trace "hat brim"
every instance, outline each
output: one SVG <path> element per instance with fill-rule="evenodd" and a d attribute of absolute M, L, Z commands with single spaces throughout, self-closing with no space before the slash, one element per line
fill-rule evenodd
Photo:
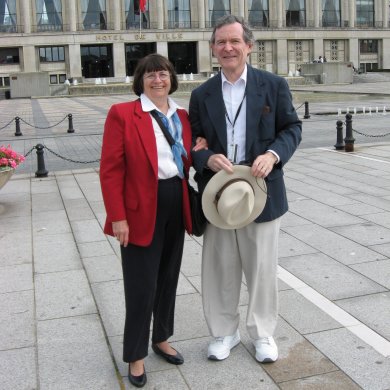
<path fill-rule="evenodd" d="M 224 229 L 238 229 L 243 227 L 254 221 L 261 213 L 265 206 L 267 198 L 267 188 L 264 180 L 252 176 L 250 166 L 236 165 L 232 167 L 234 171 L 232 174 L 228 173 L 224 170 L 220 170 L 210 179 L 205 188 L 202 197 L 202 208 L 205 216 L 210 223 L 219 228 Z M 227 182 L 234 179 L 242 179 L 249 182 L 254 192 L 254 205 L 251 213 L 246 220 L 243 221 L 239 224 L 233 226 L 225 222 L 220 216 L 214 201 L 217 193 Z"/>

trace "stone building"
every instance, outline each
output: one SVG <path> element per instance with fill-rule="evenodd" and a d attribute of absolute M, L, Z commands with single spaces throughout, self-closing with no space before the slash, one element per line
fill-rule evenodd
<path fill-rule="evenodd" d="M 228 13 L 240 15 L 248 20 L 253 29 L 256 41 L 249 61 L 253 66 L 283 75 L 293 72 L 302 64 L 312 62 L 320 56 L 330 62 L 351 62 L 362 71 L 390 69 L 389 0 L 155 0 L 146 0 L 145 12 L 139 11 L 139 0 L 0 0 L 0 86 L 8 86 L 10 74 L 24 73 L 47 72 L 50 85 L 61 84 L 67 79 L 76 79 L 80 81 L 105 77 L 107 81 L 122 80 L 132 75 L 138 59 L 151 52 L 157 52 L 169 57 L 179 74 L 201 74 L 206 76 L 218 70 L 218 65 L 210 53 L 209 42 L 212 28 L 217 18 Z"/>

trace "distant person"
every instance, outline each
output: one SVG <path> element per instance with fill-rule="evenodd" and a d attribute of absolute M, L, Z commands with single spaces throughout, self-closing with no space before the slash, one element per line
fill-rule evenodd
<path fill-rule="evenodd" d="M 319 63 L 323 63 L 324 61 L 322 56 L 319 56 L 318 61 Z"/>

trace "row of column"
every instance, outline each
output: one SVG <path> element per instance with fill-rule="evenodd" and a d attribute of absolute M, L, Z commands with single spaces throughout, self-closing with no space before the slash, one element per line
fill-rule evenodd
<path fill-rule="evenodd" d="M 77 22 L 78 18 L 77 11 L 76 0 L 68 0 L 63 3 L 66 18 L 71 32 L 77 32 Z M 285 19 L 285 0 L 277 0 L 269 3 L 270 9 L 270 14 L 274 13 L 277 20 L 277 27 L 280 28 L 284 27 Z M 21 18 L 25 33 L 31 33 L 31 0 L 20 0 Z M 348 0 L 348 2 L 343 2 L 342 14 L 348 19 L 350 28 L 355 27 L 356 0 Z M 110 12 L 113 24 L 114 30 L 118 31 L 121 30 L 121 12 L 117 0 L 106 3 L 110 8 Z M 153 4 L 157 7 L 150 9 L 152 19 L 157 20 L 158 29 L 163 29 L 164 19 L 164 1 L 158 1 Z M 378 21 L 383 21 L 383 27 L 388 27 L 389 11 L 389 5 L 387 0 L 381 1 L 382 7 L 378 6 L 375 13 Z M 313 0 L 311 4 L 307 4 L 307 10 L 312 10 L 313 13 L 314 27 L 320 27 L 320 22 L 322 10 L 321 2 L 318 0 Z M 200 29 L 205 28 L 205 0 L 200 0 L 198 3 L 198 18 Z M 238 1 L 238 11 L 239 15 L 245 17 L 245 1 Z"/>

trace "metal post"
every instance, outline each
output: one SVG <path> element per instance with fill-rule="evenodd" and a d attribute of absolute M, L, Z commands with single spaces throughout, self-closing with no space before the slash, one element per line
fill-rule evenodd
<path fill-rule="evenodd" d="M 306 101 L 304 104 L 305 104 L 305 110 L 304 119 L 308 119 L 310 118 L 309 107 L 309 102 Z"/>
<path fill-rule="evenodd" d="M 44 156 L 44 146 L 41 144 L 37 144 L 35 148 L 36 148 L 37 152 L 36 151 L 37 157 L 37 166 L 38 168 L 34 175 L 37 177 L 46 177 L 48 176 L 48 172 L 45 167 Z"/>
<path fill-rule="evenodd" d="M 23 135 L 20 129 L 20 119 L 19 117 L 15 117 L 15 124 L 16 130 L 14 135 L 17 136 L 21 136 Z"/>
<path fill-rule="evenodd" d="M 345 142 L 345 151 L 348 152 L 353 152 L 354 150 L 354 142 L 355 140 L 353 136 L 352 123 L 352 115 L 350 114 L 346 114 L 346 136 L 344 140 Z"/>
<path fill-rule="evenodd" d="M 340 119 L 336 122 L 337 136 L 336 144 L 334 145 L 336 150 L 342 150 L 344 149 L 343 130 L 343 123 Z"/>
<path fill-rule="evenodd" d="M 69 123 L 67 132 L 70 133 L 74 133 L 73 123 L 72 114 L 68 114 L 68 123 Z"/>

